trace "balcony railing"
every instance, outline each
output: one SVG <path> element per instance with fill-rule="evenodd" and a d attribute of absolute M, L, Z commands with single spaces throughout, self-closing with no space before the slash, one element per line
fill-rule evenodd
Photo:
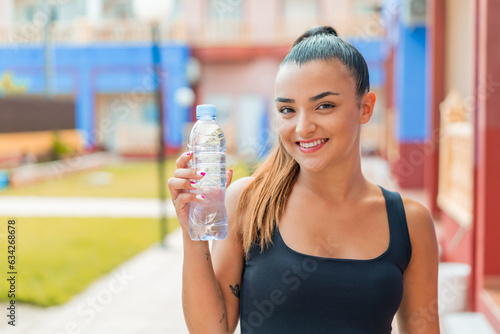
<path fill-rule="evenodd" d="M 473 126 L 471 122 L 467 117 L 467 110 L 463 101 L 459 93 L 452 91 L 440 105 L 441 115 L 439 153 L 439 169 L 438 196 L 437 201 L 440 208 L 449 216 L 465 229 L 472 223 L 473 213 L 473 179 L 474 139 Z"/>
<path fill-rule="evenodd" d="M 195 46 L 216 46 L 231 45 L 242 46 L 267 44 L 282 45 L 289 45 L 303 32 L 310 27 L 322 24 L 332 25 L 342 37 L 359 37 L 368 39 L 382 36 L 384 28 L 378 19 L 377 15 L 368 15 L 364 14 L 335 20 L 331 22 L 323 19 L 277 20 L 273 27 L 266 36 L 259 35 L 246 20 L 226 20 L 206 22 L 193 27 L 182 21 L 170 23 L 164 23 L 160 25 L 160 35 L 163 40 L 170 40 L 183 41 Z M 128 19 L 105 20 L 94 23 L 85 19 L 79 19 L 71 22 L 59 21 L 55 22 L 51 28 L 51 41 L 57 43 L 67 43 L 78 44 L 106 42 L 148 42 L 152 40 L 151 22 L 142 20 Z M 8 27 L 0 27 L 0 44 L 23 44 L 44 43 L 45 27 L 35 23 L 27 22 L 25 23 L 16 23 Z"/>
<path fill-rule="evenodd" d="M 198 26 L 197 31 L 190 35 L 188 37 L 190 44 L 201 46 L 208 46 L 249 45 L 251 41 L 250 34 L 250 27 L 245 21 L 237 20 L 223 20 L 217 21 L 208 22 Z"/>
<path fill-rule="evenodd" d="M 290 44 L 307 29 L 317 25 L 328 25 L 334 27 L 341 38 L 348 37 L 353 37 L 366 39 L 379 38 L 383 36 L 385 29 L 384 24 L 381 22 L 378 14 L 364 14 L 360 15 L 339 18 L 334 20 L 319 19 L 315 18 L 311 19 L 293 20 L 277 20 L 275 31 L 276 39 L 276 43 L 288 45 Z"/>
<path fill-rule="evenodd" d="M 79 20 L 72 22 L 58 22 L 52 25 L 51 30 L 51 41 L 59 43 L 81 43 L 120 42 L 150 42 L 152 39 L 152 23 L 147 21 L 119 19 L 117 20 L 106 20 L 93 24 L 85 20 Z M 8 27 L 0 27 L 0 44 L 24 44 L 43 43 L 45 36 L 45 30 L 43 26 L 39 26 L 34 23 L 28 22 L 24 23 L 16 23 Z M 176 22 L 171 24 L 164 24 L 160 25 L 160 36 L 166 40 L 178 40 L 185 41 L 187 37 L 185 25 Z"/>

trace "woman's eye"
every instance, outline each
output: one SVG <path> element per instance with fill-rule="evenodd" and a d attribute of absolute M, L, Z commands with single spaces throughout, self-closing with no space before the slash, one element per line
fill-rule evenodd
<path fill-rule="evenodd" d="M 284 107 L 283 107 L 279 109 L 279 112 L 283 114 L 288 114 L 294 112 L 294 110 L 290 108 Z"/>
<path fill-rule="evenodd" d="M 335 105 L 330 103 L 323 103 L 325 104 L 321 104 L 318 108 L 319 109 L 330 109 L 335 107 Z"/>

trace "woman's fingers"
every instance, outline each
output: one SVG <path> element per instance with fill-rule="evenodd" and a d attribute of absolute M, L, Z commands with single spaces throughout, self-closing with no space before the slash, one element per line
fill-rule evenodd
<path fill-rule="evenodd" d="M 174 171 L 174 178 L 189 179 L 195 179 L 195 180 L 203 178 L 205 176 L 205 172 L 201 171 L 191 168 L 180 168 Z"/>
<path fill-rule="evenodd" d="M 196 184 L 189 180 L 197 180 L 201 179 L 205 176 L 205 172 L 190 168 L 188 162 L 192 159 L 193 153 L 190 151 L 183 154 L 177 159 L 176 164 L 177 168 L 174 173 L 174 176 L 168 180 L 168 186 L 171 192 L 173 198 L 177 196 L 184 190 L 192 190 L 197 188 L 193 186 Z M 226 188 L 231 184 L 233 175 L 233 170 L 229 169 L 226 173 Z"/>
<path fill-rule="evenodd" d="M 177 169 L 175 171 L 173 177 L 168 180 L 167 182 L 173 201 L 178 197 L 180 193 L 185 192 L 189 190 L 195 190 L 196 188 L 195 183 L 191 180 L 197 180 L 202 179 L 205 175 L 205 173 L 189 167 L 188 163 L 192 156 L 192 152 L 186 152 L 179 157 L 176 162 Z"/>
<path fill-rule="evenodd" d="M 230 170 L 226 171 L 226 188 L 229 187 L 229 186 L 231 183 L 233 175 L 233 171 L 232 169 L 228 169 Z"/>
<path fill-rule="evenodd" d="M 193 157 L 193 152 L 191 151 L 190 151 L 183 153 L 176 161 L 176 167 L 179 168 L 186 168 L 190 167 L 188 165 L 189 160 Z"/>
<path fill-rule="evenodd" d="M 204 196 L 191 193 L 183 192 L 184 193 L 180 193 L 174 201 L 174 205 L 180 209 L 190 202 L 200 202 L 204 200 Z"/>
<path fill-rule="evenodd" d="M 197 189 L 195 182 L 191 181 L 187 179 L 179 178 L 170 178 L 167 183 L 170 190 L 193 190 Z"/>

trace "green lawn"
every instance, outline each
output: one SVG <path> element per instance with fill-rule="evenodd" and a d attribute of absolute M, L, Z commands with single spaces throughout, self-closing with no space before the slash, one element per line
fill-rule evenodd
<path fill-rule="evenodd" d="M 131 162 L 107 166 L 97 171 L 92 171 L 80 172 L 66 175 L 60 179 L 52 179 L 15 188 L 8 188 L 0 192 L 0 196 L 5 195 L 55 196 L 84 196 L 107 197 L 139 197 L 144 198 L 153 197 L 157 197 L 159 192 L 158 172 L 157 165 L 154 161 L 148 161 L 146 162 Z M 234 170 L 234 180 L 249 174 L 249 169 L 245 164 L 241 163 L 227 166 Z M 172 175 L 175 169 L 175 159 L 170 159 L 166 165 L 166 180 Z M 108 184 L 99 184 L 99 180 L 102 176 L 107 177 L 111 183 Z M 167 197 L 170 197 L 167 186 L 165 185 Z"/>
<path fill-rule="evenodd" d="M 16 269 L 18 273 L 16 300 L 43 306 L 57 305 L 66 302 L 74 295 L 82 291 L 98 277 L 113 270 L 119 264 L 159 241 L 159 221 L 154 219 L 70 218 L 19 218 L 16 222 Z M 0 249 L 3 253 L 0 257 L 0 267 L 4 274 L 8 271 L 7 262 L 7 227 L 8 217 L 0 217 Z M 0 300 L 7 300 L 7 281 L 3 278 L 0 282 Z M 168 231 L 172 230 L 178 226 L 176 219 L 170 219 L 168 223 Z"/>
<path fill-rule="evenodd" d="M 159 220 L 153 219 L 73 218 L 19 218 L 17 222 L 17 245 L 16 249 L 18 280 L 17 300 L 44 306 L 58 305 L 67 301 L 73 296 L 83 290 L 98 277 L 113 270 L 119 264 L 159 241 Z M 122 197 L 158 197 L 157 167 L 154 161 L 148 162 L 125 163 L 118 165 L 110 165 L 97 171 L 84 172 L 66 175 L 59 180 L 55 179 L 15 188 L 0 191 L 0 201 L 2 195 Z M 0 217 L 0 260 L 0 269 L 4 274 L 8 271 L 7 262 L 7 224 L 9 217 Z M 227 166 L 234 170 L 234 180 L 249 174 L 249 168 L 243 162 Z M 0 282 L 0 300 L 7 300 L 7 281 L 3 278 Z M 175 160 L 170 160 L 167 164 L 167 177 L 172 174 L 175 168 Z M 97 174 L 97 179 L 103 176 L 111 181 L 108 185 L 94 183 Z M 176 219 L 170 219 L 168 223 L 169 231 L 179 226 Z"/>

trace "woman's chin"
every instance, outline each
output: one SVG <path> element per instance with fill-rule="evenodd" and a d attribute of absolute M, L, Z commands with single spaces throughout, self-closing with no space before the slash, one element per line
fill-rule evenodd
<path fill-rule="evenodd" d="M 299 162 L 300 170 L 302 171 L 306 171 L 310 173 L 317 173 L 321 172 L 324 168 L 325 167 L 324 164 L 319 163 L 315 163 L 307 162 L 303 163 Z"/>

